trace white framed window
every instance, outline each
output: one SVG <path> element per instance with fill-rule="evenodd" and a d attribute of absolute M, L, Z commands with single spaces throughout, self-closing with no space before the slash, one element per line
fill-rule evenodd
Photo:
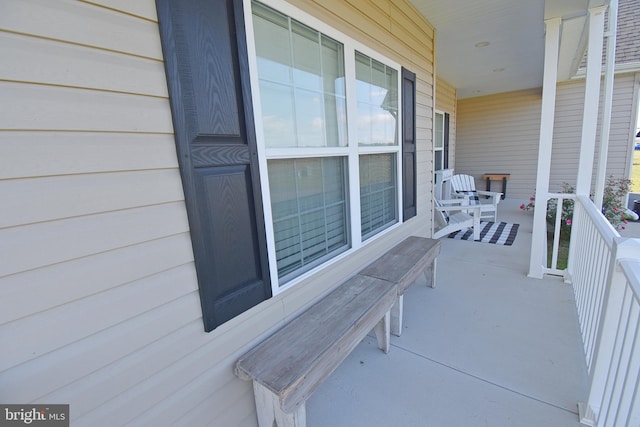
<path fill-rule="evenodd" d="M 445 168 L 444 164 L 445 128 L 444 121 L 445 115 L 441 112 L 435 112 L 434 135 L 434 172 L 441 170 Z"/>
<path fill-rule="evenodd" d="M 245 6 L 249 53 L 257 137 L 263 186 L 268 247 L 270 259 L 274 294 L 297 281 L 308 272 L 345 252 L 359 247 L 367 240 L 400 222 L 401 173 L 399 135 L 400 113 L 399 108 L 400 66 L 312 17 L 279 0 L 246 1 Z"/>

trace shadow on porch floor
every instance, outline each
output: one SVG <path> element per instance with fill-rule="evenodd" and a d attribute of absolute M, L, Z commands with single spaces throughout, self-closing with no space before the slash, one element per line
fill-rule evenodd
<path fill-rule="evenodd" d="M 499 205 L 500 220 L 521 224 L 514 246 L 501 246 L 443 238 L 443 249 L 438 259 L 437 288 L 431 289 L 418 282 L 405 295 L 405 319 L 402 337 L 392 337 L 392 350 L 386 355 L 378 350 L 374 338 L 368 336 L 316 392 L 307 403 L 308 427 L 393 427 L 524 426 L 567 427 L 578 426 L 577 403 L 586 399 L 587 377 L 572 288 L 559 278 L 527 279 L 533 213 L 519 211 L 519 201 L 505 200 Z"/>

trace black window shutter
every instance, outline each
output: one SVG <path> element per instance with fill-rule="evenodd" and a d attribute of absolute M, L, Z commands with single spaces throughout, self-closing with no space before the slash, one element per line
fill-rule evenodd
<path fill-rule="evenodd" d="M 249 77 L 242 0 L 190 0 L 184 1 L 156 0 L 178 156 L 189 220 L 205 330 L 209 331 L 271 296 L 269 273 Z"/>
<path fill-rule="evenodd" d="M 449 143 L 450 121 L 450 117 L 449 113 L 444 113 L 444 125 L 443 158 L 443 169 L 449 169 Z"/>
<path fill-rule="evenodd" d="M 406 220 L 416 215 L 416 132 L 415 107 L 416 103 L 415 94 L 416 75 L 402 67 L 402 145 L 403 167 L 402 175 L 403 185 L 403 220 Z"/>

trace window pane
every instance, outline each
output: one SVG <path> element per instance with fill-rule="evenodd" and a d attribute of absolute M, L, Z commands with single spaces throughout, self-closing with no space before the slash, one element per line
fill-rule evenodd
<path fill-rule="evenodd" d="M 289 83 L 291 79 L 291 53 L 289 27 L 288 18 L 276 11 L 266 7 L 258 3 L 253 3 L 253 18 L 255 35 L 256 51 L 260 53 L 257 58 L 258 65 L 261 79 L 265 79 L 283 83 Z"/>
<path fill-rule="evenodd" d="M 398 92 L 397 71 L 363 54 L 356 52 L 356 67 L 357 121 L 357 136 L 359 145 L 397 145 Z"/>
<path fill-rule="evenodd" d="M 344 60 L 343 45 L 311 28 L 275 11 L 265 5 L 253 2 L 253 14 L 257 59 L 265 142 L 267 147 L 334 147 L 347 145 L 346 130 L 346 113 Z"/>
<path fill-rule="evenodd" d="M 322 52 L 322 66 L 324 82 L 324 87 L 330 94 L 332 88 L 335 95 L 345 98 L 345 78 L 343 45 L 323 35 L 321 36 Z"/>
<path fill-rule="evenodd" d="M 296 145 L 296 135 L 294 121 L 294 104 L 292 88 L 288 85 L 279 84 L 266 81 L 260 81 L 260 88 L 264 137 L 269 147 L 290 147 Z"/>
<path fill-rule="evenodd" d="M 347 146 L 347 134 L 346 97 L 343 45 L 323 35 L 321 36 L 322 49 L 322 66 L 323 74 L 325 130 L 326 140 L 327 146 Z"/>
<path fill-rule="evenodd" d="M 435 113 L 435 134 L 434 138 L 435 138 L 434 144 L 435 148 L 442 148 L 444 139 L 444 115 L 440 113 Z"/>
<path fill-rule="evenodd" d="M 295 104 L 297 108 L 295 114 L 296 118 L 297 138 L 297 146 L 302 147 L 318 147 L 324 145 L 324 132 L 325 126 L 323 108 L 323 98 L 321 93 L 307 90 L 296 89 Z"/>
<path fill-rule="evenodd" d="M 295 21 L 292 21 L 293 57 L 294 62 L 293 75 L 296 86 L 309 89 L 322 90 L 322 84 L 321 55 L 319 39 L 319 33 Z"/>
<path fill-rule="evenodd" d="M 271 198 L 278 272 L 281 283 L 322 262 L 337 251 L 346 249 L 348 244 L 346 186 L 346 160 L 341 157 L 325 158 L 273 160 L 268 161 L 268 170 Z"/>
<path fill-rule="evenodd" d="M 437 150 L 436 152 L 435 150 L 434 165 L 434 171 L 442 170 L 443 168 L 443 151 L 441 150 Z"/>
<path fill-rule="evenodd" d="M 396 165 L 395 154 L 362 155 L 359 160 L 360 172 L 361 226 L 363 239 L 370 237 L 390 225 L 397 222 L 397 204 Z"/>
<path fill-rule="evenodd" d="M 340 97 L 336 95 L 325 94 L 324 101 L 324 112 L 326 120 L 324 128 L 327 144 L 327 146 L 347 146 L 347 127 L 346 102 L 345 97 Z"/>

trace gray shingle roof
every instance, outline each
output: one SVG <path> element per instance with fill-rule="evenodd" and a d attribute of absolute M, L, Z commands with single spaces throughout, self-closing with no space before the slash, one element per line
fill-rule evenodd
<path fill-rule="evenodd" d="M 618 25 L 616 39 L 616 64 L 621 64 L 640 63 L 640 0 L 619 0 L 618 13 Z M 586 51 L 579 68 L 583 70 L 586 66 Z M 603 59 L 602 63 L 604 64 L 606 60 L 606 39 L 604 43 Z"/>
<path fill-rule="evenodd" d="M 622 64 L 627 63 L 640 62 L 640 0 L 619 0 L 617 40 L 616 55 L 616 64 Z"/>

